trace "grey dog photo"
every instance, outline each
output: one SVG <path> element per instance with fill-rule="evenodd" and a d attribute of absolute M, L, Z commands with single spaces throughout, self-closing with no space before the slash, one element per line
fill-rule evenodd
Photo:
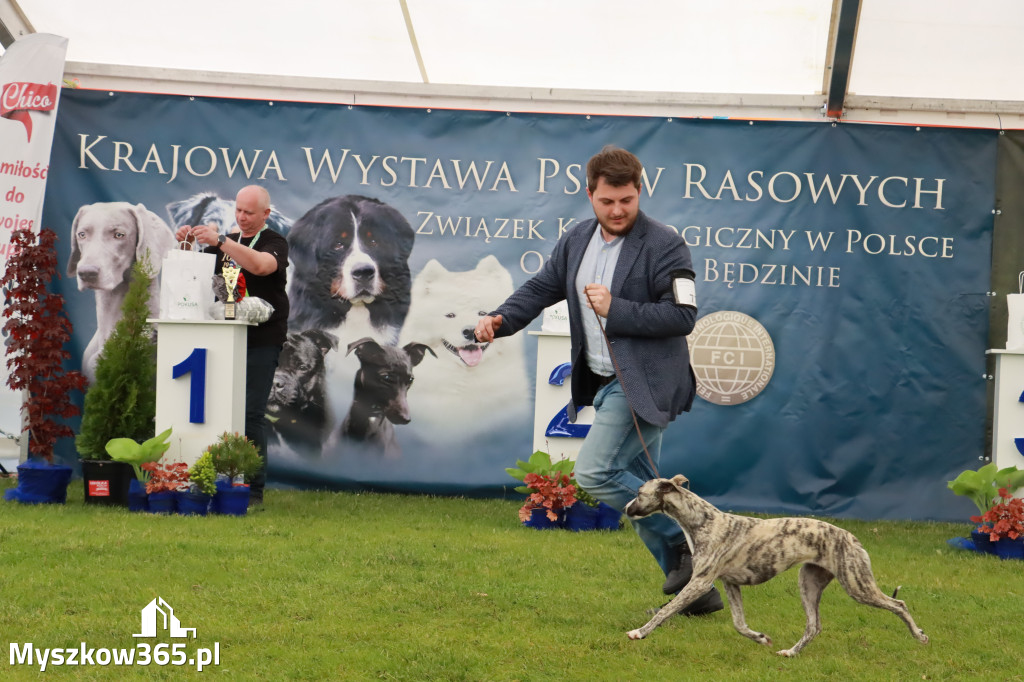
<path fill-rule="evenodd" d="M 674 519 L 684 531 L 693 556 L 693 574 L 688 584 L 645 625 L 628 633 L 629 639 L 643 639 L 667 619 L 707 592 L 718 578 L 725 588 L 735 628 L 741 634 L 761 644 L 772 646 L 771 638 L 748 627 L 745 621 L 740 586 L 761 584 L 800 563 L 799 584 L 802 603 L 807 616 L 807 627 L 801 639 L 791 648 L 776 653 L 788 657 L 796 656 L 821 630 L 819 607 L 822 591 L 835 578 L 855 601 L 891 611 L 905 622 L 916 639 L 926 645 L 929 639 L 915 623 L 903 601 L 886 596 L 878 588 L 872 572 L 869 555 L 854 535 L 829 523 L 809 518 L 785 518 L 761 519 L 738 516 L 721 511 L 686 488 L 686 476 L 678 475 L 670 479 L 654 479 L 641 486 L 636 497 L 624 509 L 628 517 L 635 520 L 660 512 Z"/>

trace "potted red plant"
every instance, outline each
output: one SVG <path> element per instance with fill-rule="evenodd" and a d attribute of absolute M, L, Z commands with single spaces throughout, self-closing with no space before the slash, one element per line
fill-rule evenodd
<path fill-rule="evenodd" d="M 524 483 L 531 491 L 526 502 L 519 511 L 519 518 L 526 525 L 537 528 L 558 527 L 564 516 L 564 511 L 576 503 L 576 486 L 572 483 L 569 475 L 557 471 L 547 474 L 528 473 L 524 476 Z"/>
<path fill-rule="evenodd" d="M 153 513 L 172 513 L 176 511 L 176 498 L 179 491 L 186 490 L 189 486 L 189 472 L 188 465 L 182 462 L 164 464 L 160 462 L 148 462 L 141 465 L 141 469 L 149 473 L 149 478 L 146 484 L 146 490 L 148 494 L 149 511 Z"/>
<path fill-rule="evenodd" d="M 1017 558 L 1024 559 L 1024 500 L 1014 497 L 1005 487 L 998 490 L 1000 501 L 995 503 L 982 515 L 970 517 L 972 521 L 981 523 L 978 531 L 989 535 L 989 539 L 995 545 L 995 553 L 1003 559 Z"/>
<path fill-rule="evenodd" d="M 37 458 L 19 465 L 19 486 L 5 493 L 5 498 L 28 503 L 65 502 L 67 485 L 71 476 L 71 467 L 54 463 L 54 447 L 59 439 L 74 435 L 72 429 L 61 420 L 77 416 L 80 408 L 71 401 L 71 391 L 84 389 L 87 381 L 78 371 L 65 371 L 63 364 L 71 355 L 64 347 L 71 337 L 72 324 L 63 311 L 63 296 L 46 291 L 47 285 L 57 273 L 56 233 L 44 228 L 37 235 L 30 230 L 17 230 L 12 233 L 11 244 L 15 252 L 7 261 L 6 270 L 0 280 L 5 302 L 3 331 L 7 338 L 7 386 L 24 392 L 23 421 L 29 455 Z"/>
<path fill-rule="evenodd" d="M 999 469 L 994 462 L 990 462 L 975 470 L 964 470 L 954 480 L 948 481 L 947 487 L 956 494 L 970 499 L 975 505 L 979 514 L 969 518 L 976 523 L 980 523 L 981 517 L 993 507 L 999 498 L 999 489 L 1004 489 L 1011 494 L 1024 485 L 1024 471 L 1012 466 Z M 995 553 L 991 532 L 983 532 L 980 527 L 971 531 L 971 537 L 966 546 L 971 549 L 984 553 Z M 965 546 L 957 539 L 949 541 L 956 546 Z"/>
<path fill-rule="evenodd" d="M 567 459 L 552 461 L 548 453 L 538 450 L 527 460 L 516 460 L 516 466 L 504 469 L 508 474 L 524 484 L 514 488 L 515 491 L 530 496 L 520 510 L 519 515 L 524 524 L 533 527 L 563 527 L 573 530 L 618 530 L 622 513 L 607 504 L 598 501 L 577 485 L 574 479 L 574 461 Z M 572 486 L 572 495 L 575 501 L 565 504 L 568 484 Z M 527 480 L 529 475 L 531 481 L 540 482 L 544 490 L 531 486 Z M 542 499 L 550 496 L 551 507 L 545 506 Z M 559 485 L 562 477 L 567 477 L 567 485 Z M 550 518 L 549 511 L 556 516 L 554 520 Z M 532 498 L 536 494 L 540 498 Z M 531 502 L 531 498 L 539 501 Z"/>

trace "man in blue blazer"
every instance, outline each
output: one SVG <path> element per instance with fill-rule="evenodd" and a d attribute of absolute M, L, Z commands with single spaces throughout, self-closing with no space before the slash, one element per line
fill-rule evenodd
<path fill-rule="evenodd" d="M 695 395 L 695 380 L 690 364 L 686 336 L 692 331 L 696 318 L 691 254 L 684 240 L 672 229 L 652 219 L 638 209 L 643 166 L 631 152 L 608 145 L 587 163 L 587 190 L 596 218 L 581 222 L 565 233 L 540 271 L 516 291 L 495 312 L 481 318 L 474 333 L 483 343 L 519 332 L 549 306 L 567 299 L 570 322 L 572 371 L 569 416 L 575 422 L 577 406 L 594 405 L 597 414 L 576 459 L 576 482 L 594 497 L 622 511 L 644 482 L 655 477 L 665 427 L 679 414 L 690 409 Z M 666 515 L 654 515 L 631 523 L 666 575 L 665 594 L 677 592 L 688 582 L 692 571 L 689 548 L 681 528 Z M 689 615 L 709 613 L 724 608 L 719 594 L 714 588 L 683 612 Z"/>

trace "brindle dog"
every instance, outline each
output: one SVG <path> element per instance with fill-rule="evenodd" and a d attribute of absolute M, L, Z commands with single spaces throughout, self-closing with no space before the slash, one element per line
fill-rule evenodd
<path fill-rule="evenodd" d="M 929 639 L 916 625 L 903 601 L 884 595 L 877 586 L 871 568 L 869 555 L 851 533 L 825 522 L 807 518 L 756 519 L 724 513 L 684 487 L 688 480 L 678 474 L 670 480 L 654 479 L 641 486 L 635 499 L 627 504 L 624 512 L 633 520 L 661 512 L 674 519 L 683 529 L 693 553 L 693 574 L 688 584 L 645 625 L 627 634 L 632 639 L 642 639 L 668 618 L 707 592 L 715 579 L 720 579 L 725 587 L 735 627 L 739 633 L 761 644 L 772 646 L 770 636 L 749 629 L 745 621 L 740 586 L 763 583 L 797 564 L 802 564 L 799 575 L 800 595 L 807 617 L 807 627 L 801 639 L 791 648 L 776 653 L 793 657 L 821 631 L 819 604 L 823 589 L 835 578 L 855 601 L 891 611 L 905 622 L 916 639 L 925 644 Z"/>

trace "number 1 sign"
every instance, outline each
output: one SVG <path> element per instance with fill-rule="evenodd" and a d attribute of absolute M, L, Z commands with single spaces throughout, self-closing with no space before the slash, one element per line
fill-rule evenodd
<path fill-rule="evenodd" d="M 169 462 L 182 461 L 191 465 L 223 432 L 244 432 L 245 370 L 247 324 L 239 321 L 200 321 L 152 320 L 157 326 L 158 337 L 157 360 L 157 395 L 156 426 L 157 432 L 173 426 L 172 446 L 165 455 Z"/>

